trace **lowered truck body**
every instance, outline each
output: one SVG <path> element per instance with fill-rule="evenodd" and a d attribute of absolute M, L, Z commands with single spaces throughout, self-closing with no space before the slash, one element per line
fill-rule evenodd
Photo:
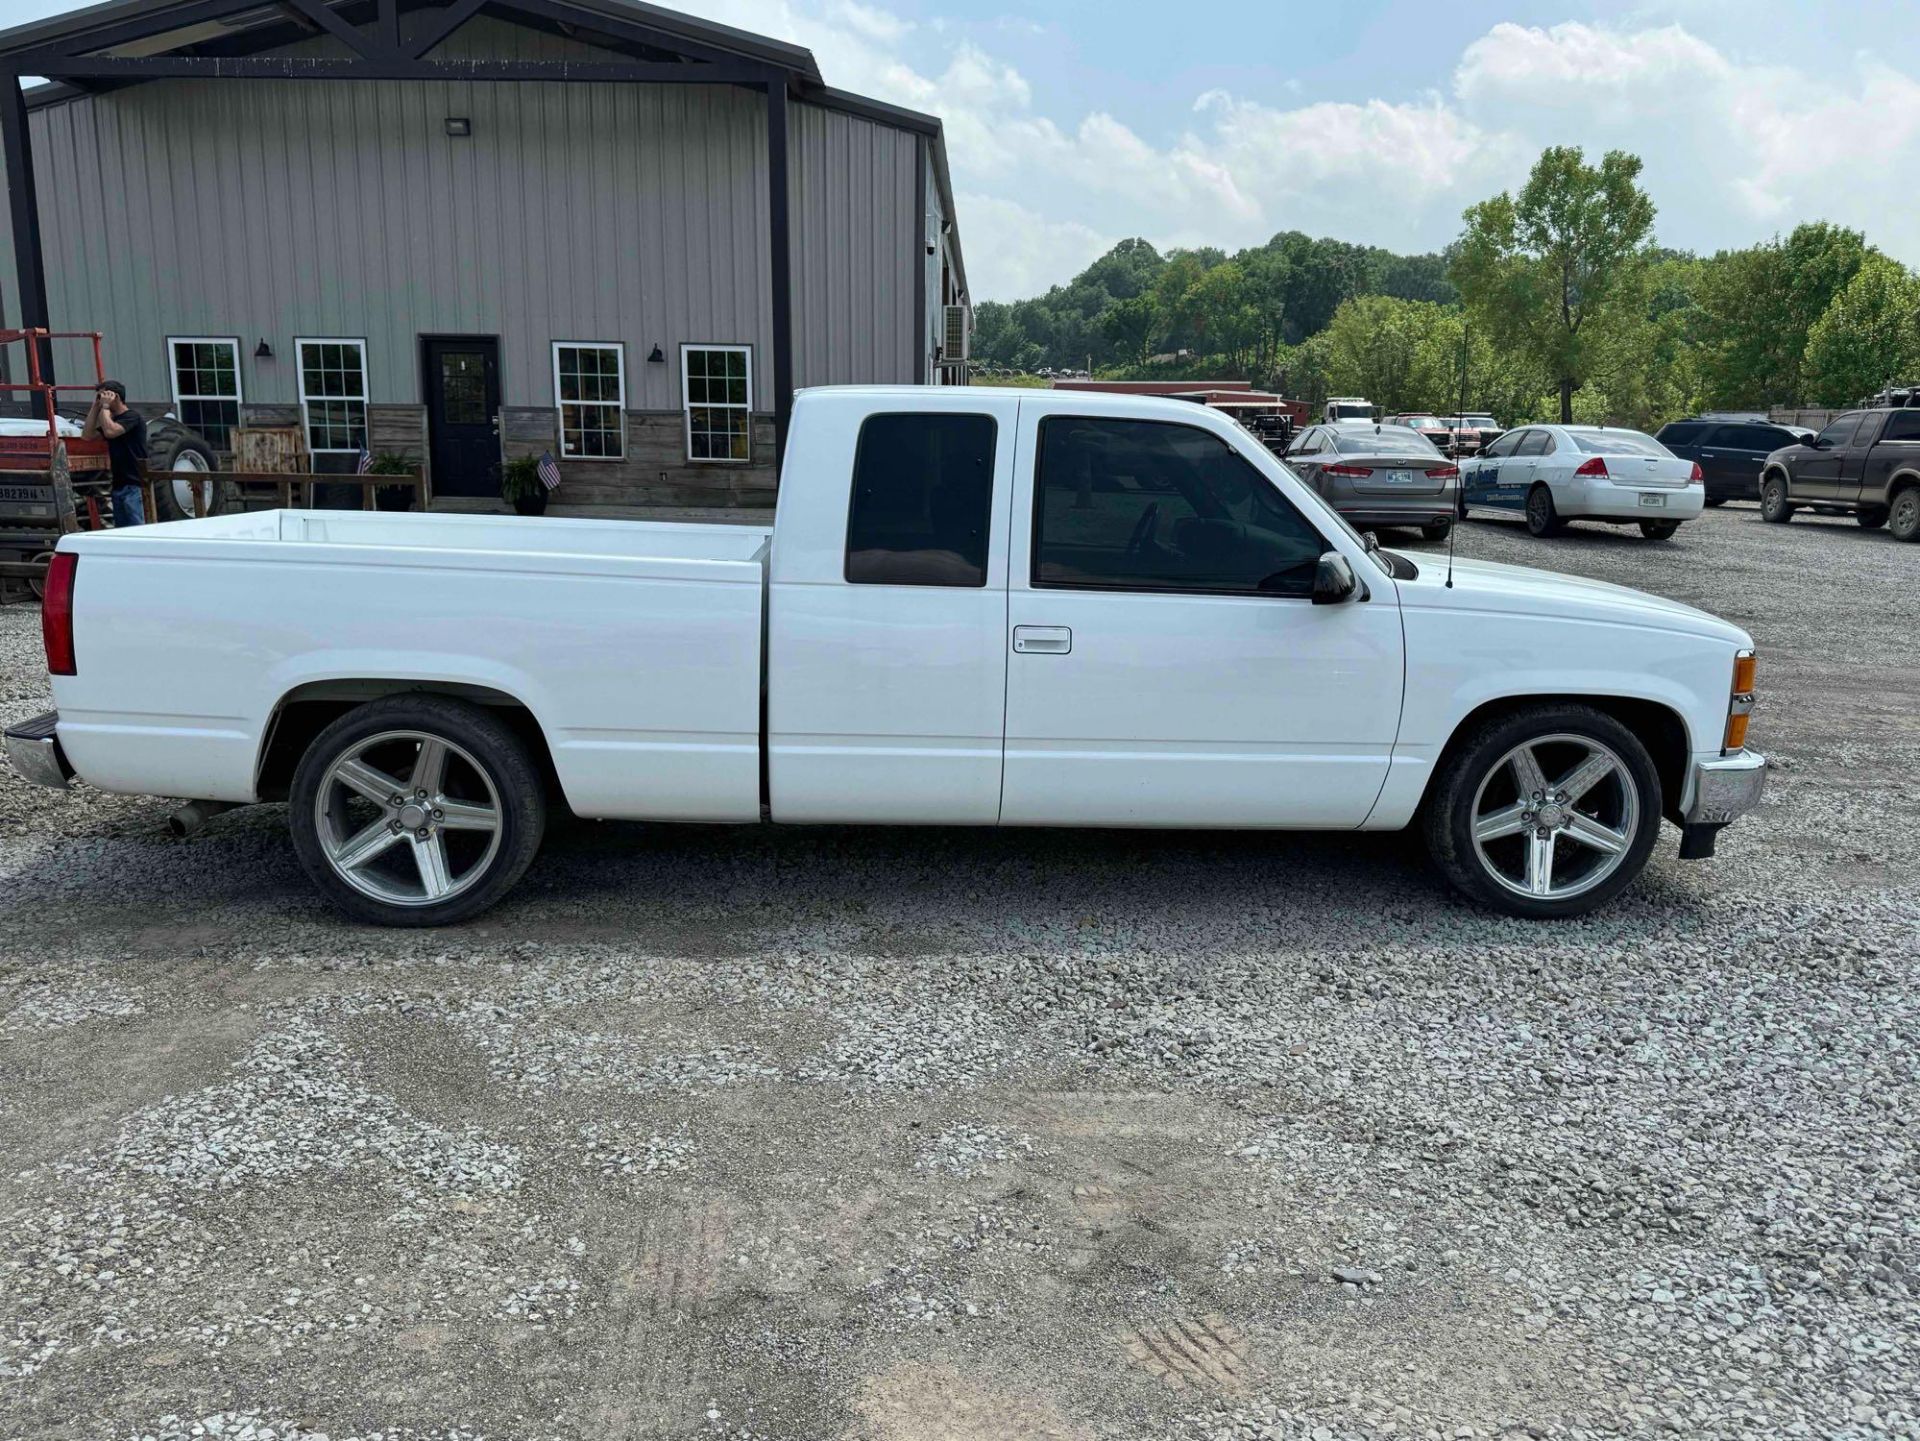
<path fill-rule="evenodd" d="M 1765 761 L 1742 746 L 1751 690 L 1751 638 L 1693 608 L 1616 587 L 1499 565 L 1407 559 L 1376 551 L 1232 420 L 1179 402 L 1089 394 L 897 387 L 801 393 L 772 528 L 353 512 L 272 511 L 66 538 L 47 617 L 57 713 L 9 733 L 15 764 L 49 781 L 236 803 L 288 797 L 295 844 L 323 890 L 356 915 L 400 924 L 458 920 L 498 898 L 530 861 L 545 817 L 542 776 L 580 816 L 664 821 L 1396 829 L 1420 820 L 1448 877 L 1488 904 L 1543 917 L 1591 909 L 1632 879 L 1664 815 L 1687 828 L 1682 853 L 1710 854 L 1713 832 L 1757 801 Z"/>

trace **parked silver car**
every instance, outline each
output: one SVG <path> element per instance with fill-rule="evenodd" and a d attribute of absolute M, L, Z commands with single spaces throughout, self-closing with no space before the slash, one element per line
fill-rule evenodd
<path fill-rule="evenodd" d="M 1296 437 L 1283 459 L 1352 525 L 1418 527 L 1425 539 L 1445 539 L 1457 514 L 1459 469 L 1418 431 L 1395 425 L 1362 426 L 1350 424 L 1311 426 Z"/>

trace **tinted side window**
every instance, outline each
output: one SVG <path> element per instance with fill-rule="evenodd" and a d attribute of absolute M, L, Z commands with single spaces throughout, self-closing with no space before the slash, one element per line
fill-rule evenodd
<path fill-rule="evenodd" d="M 1179 423 L 1054 416 L 1041 422 L 1035 500 L 1032 580 L 1038 586 L 1309 595 L 1325 539 L 1261 475 L 1217 435 Z"/>
<path fill-rule="evenodd" d="M 1702 422 L 1676 422 L 1663 427 L 1657 436 L 1663 443 L 1669 446 L 1694 444 L 1700 441 L 1703 433 L 1707 428 Z M 1729 443 L 1722 439 L 1717 443 Z"/>
<path fill-rule="evenodd" d="M 1920 409 L 1906 408 L 1894 412 L 1888 417 L 1885 431 L 1881 438 L 1888 441 L 1899 440 L 1920 440 Z"/>
<path fill-rule="evenodd" d="M 1553 448 L 1553 439 L 1551 433 L 1544 430 L 1531 430 L 1526 432 L 1522 442 L 1515 453 L 1521 456 L 1535 456 L 1550 453 Z"/>
<path fill-rule="evenodd" d="M 997 423 L 990 416 L 941 413 L 889 413 L 869 416 L 862 425 L 856 451 L 848 526 L 845 577 L 850 583 L 976 587 L 985 586 Z"/>
<path fill-rule="evenodd" d="M 1525 436 L 1526 432 L 1516 431 L 1507 433 L 1489 445 L 1484 453 L 1487 457 L 1498 458 L 1514 454 L 1520 442 Z"/>
<path fill-rule="evenodd" d="M 1851 413 L 1840 417 L 1820 432 L 1818 439 L 1824 447 L 1843 447 L 1850 442 L 1862 417 L 1861 413 Z"/>
<path fill-rule="evenodd" d="M 1769 453 L 1792 443 L 1793 437 L 1788 433 L 1769 426 L 1757 425 L 1737 425 L 1724 428 L 1716 443 L 1731 449 L 1762 453 Z"/>

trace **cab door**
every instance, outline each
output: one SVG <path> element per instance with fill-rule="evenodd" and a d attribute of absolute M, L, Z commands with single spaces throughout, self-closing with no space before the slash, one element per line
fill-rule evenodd
<path fill-rule="evenodd" d="M 1232 443 L 1224 427 L 1121 418 L 1028 400 L 1022 402 L 1010 572 L 1003 824 L 1238 827 L 1355 827 L 1368 816 L 1386 776 L 1402 700 L 1403 642 L 1395 583 L 1370 559 L 1357 560 L 1368 599 L 1313 605 L 1311 580 L 1333 524 L 1307 495 L 1291 499 L 1279 471 Z"/>
<path fill-rule="evenodd" d="M 1791 499 L 1796 502 L 1838 501 L 1843 488 L 1842 474 L 1846 455 L 1863 418 L 1863 412 L 1851 412 L 1838 417 L 1819 433 L 1811 447 L 1793 461 L 1790 487 Z"/>
<path fill-rule="evenodd" d="M 1484 456 L 1472 466 L 1467 476 L 1466 495 L 1468 505 L 1505 509 L 1518 509 L 1524 507 L 1525 479 L 1531 470 L 1531 462 L 1523 460 L 1516 453 L 1522 441 L 1531 432 L 1518 430 L 1504 435 L 1490 445 Z"/>

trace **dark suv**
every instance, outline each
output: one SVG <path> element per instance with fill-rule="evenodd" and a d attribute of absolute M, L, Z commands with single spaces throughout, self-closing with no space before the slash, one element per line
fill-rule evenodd
<path fill-rule="evenodd" d="M 1778 450 L 1766 459 L 1761 479 L 1761 512 L 1767 521 L 1787 522 L 1798 508 L 1854 515 L 1861 526 L 1870 529 L 1884 525 L 1899 541 L 1920 541 L 1920 407 L 1854 410 L 1840 414 L 1813 439 Z"/>
<path fill-rule="evenodd" d="M 1707 504 L 1718 506 L 1730 500 L 1758 501 L 1761 493 L 1761 473 L 1767 457 L 1779 449 L 1797 444 L 1806 433 L 1758 418 L 1746 419 L 1688 418 L 1665 425 L 1655 437 L 1676 456 L 1696 462 L 1702 469 Z"/>

